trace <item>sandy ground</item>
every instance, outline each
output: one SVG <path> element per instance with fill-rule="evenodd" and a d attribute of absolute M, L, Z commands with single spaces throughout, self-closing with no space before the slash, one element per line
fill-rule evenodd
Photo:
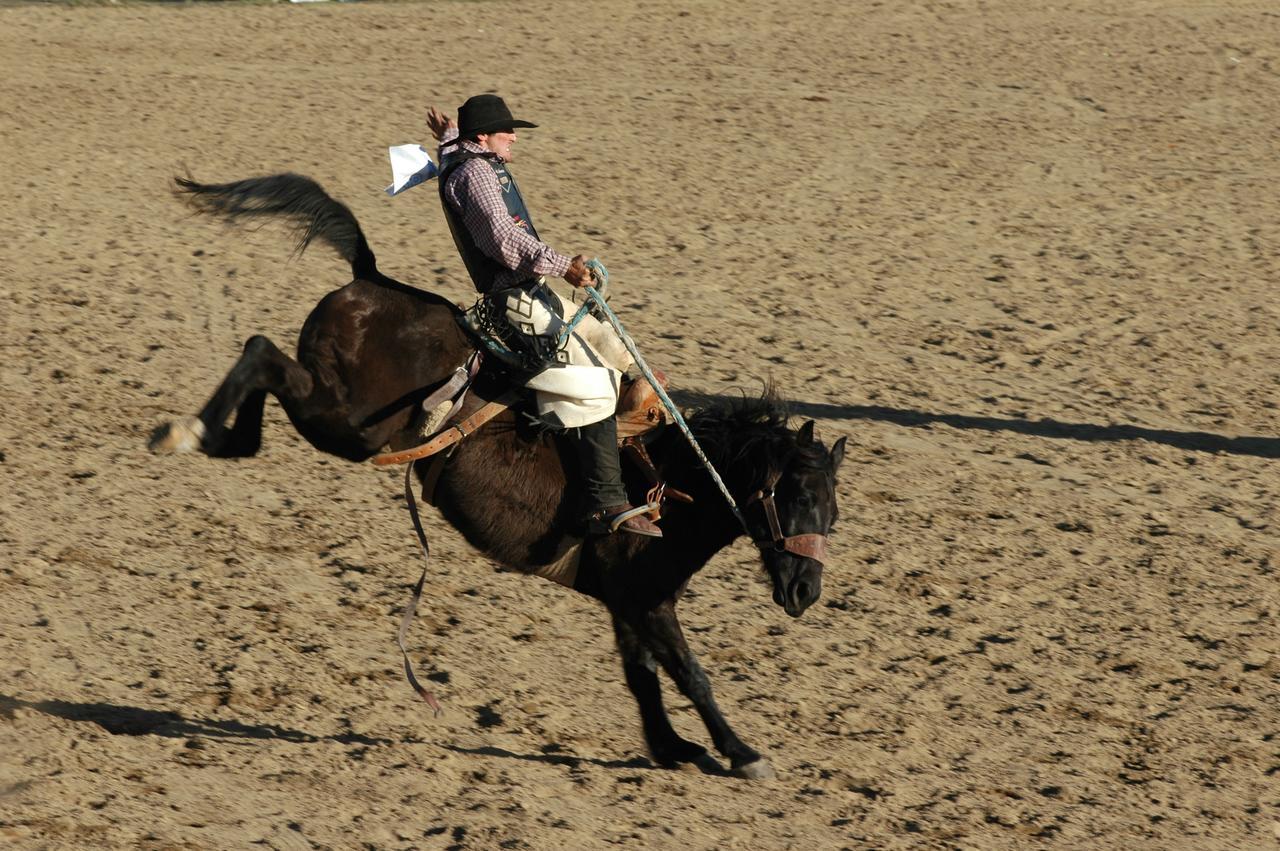
<path fill-rule="evenodd" d="M 1280 113 L 1280 14 L 1270 2 L 932 2 L 584 1 L 0 8 L 0 283 L 3 287 L 3 403 L 0 407 L 0 845 L 16 848 L 966 848 L 1265 848 L 1280 845 L 1280 425 L 1280 207 L 1276 120 Z M 183 167 L 210 181 L 288 170 L 310 174 L 356 211 L 387 273 L 462 300 L 470 296 L 431 188 L 388 199 L 385 145 L 427 140 L 423 112 L 496 89 L 541 128 L 521 133 L 516 170 L 545 237 L 565 251 L 600 255 L 614 272 L 618 308 L 644 349 L 691 401 L 774 378 L 827 440 L 850 437 L 824 598 L 797 622 L 775 606 L 748 544 L 723 553 L 694 581 L 683 616 L 730 720 L 779 770 L 779 779 L 755 783 L 649 765 L 602 610 L 546 582 L 498 573 L 431 514 L 436 563 L 413 641 L 449 712 L 433 721 L 401 680 L 394 642 L 397 610 L 419 566 L 395 472 L 328 459 L 298 440 L 272 402 L 263 453 L 243 462 L 146 455 L 145 436 L 163 419 L 197 410 L 253 332 L 290 346 L 305 313 L 348 272 L 322 249 L 291 262 L 283 230 L 237 231 L 187 216 L 165 185 Z M 687 702 L 671 699 L 676 726 L 701 742 L 707 737 Z"/>

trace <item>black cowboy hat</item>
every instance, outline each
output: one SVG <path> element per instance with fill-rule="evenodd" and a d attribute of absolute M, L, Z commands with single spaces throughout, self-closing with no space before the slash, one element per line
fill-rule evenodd
<path fill-rule="evenodd" d="M 511 130 L 517 127 L 533 128 L 538 125 L 525 121 L 514 119 L 509 109 L 501 97 L 491 94 L 481 94 L 470 98 L 458 109 L 459 138 L 470 138 L 477 135 Z"/>

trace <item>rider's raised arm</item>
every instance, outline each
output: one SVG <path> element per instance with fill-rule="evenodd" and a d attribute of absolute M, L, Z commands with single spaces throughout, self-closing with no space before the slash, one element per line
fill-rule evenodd
<path fill-rule="evenodd" d="M 459 149 L 458 127 L 454 126 L 450 126 L 445 131 L 441 138 L 437 151 L 437 158 L 441 163 L 446 156 L 455 152 Z"/>

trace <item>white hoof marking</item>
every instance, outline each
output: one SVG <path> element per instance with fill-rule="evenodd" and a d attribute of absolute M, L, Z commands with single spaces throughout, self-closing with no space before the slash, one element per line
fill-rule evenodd
<path fill-rule="evenodd" d="M 171 422 L 159 428 L 153 435 L 149 443 L 150 451 L 157 453 L 188 453 L 200 449 L 205 433 L 205 427 L 197 417 L 189 416 Z"/>
<path fill-rule="evenodd" d="M 762 758 L 734 769 L 732 773 L 736 776 L 741 778 L 753 780 L 763 780 L 774 779 L 776 775 L 775 771 L 767 761 Z"/>

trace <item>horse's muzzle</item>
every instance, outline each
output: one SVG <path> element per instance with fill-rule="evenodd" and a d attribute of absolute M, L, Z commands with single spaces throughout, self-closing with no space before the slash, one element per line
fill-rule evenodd
<path fill-rule="evenodd" d="M 786 611 L 789 616 L 797 618 L 820 597 L 822 588 L 821 579 L 821 565 L 811 561 L 806 561 L 781 581 L 775 582 L 773 600 Z"/>

